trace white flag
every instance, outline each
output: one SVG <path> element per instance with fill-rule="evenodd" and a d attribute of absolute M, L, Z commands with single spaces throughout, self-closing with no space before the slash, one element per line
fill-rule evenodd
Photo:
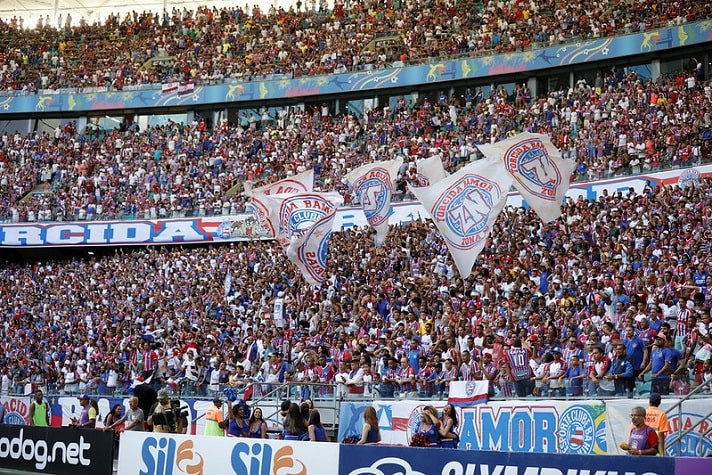
<path fill-rule="evenodd" d="M 417 161 L 417 176 L 420 186 L 429 186 L 449 176 L 449 174 L 445 169 L 442 162 L 442 158 L 440 154 L 438 154 L 431 157 Z"/>
<path fill-rule="evenodd" d="M 443 236 L 462 278 L 467 278 L 470 274 L 475 260 L 483 248 L 495 221 L 504 206 L 512 180 L 504 171 L 500 161 L 487 159 L 474 162 L 462 168 L 457 172 L 428 187 L 410 188 L 430 215 Z"/>
<path fill-rule="evenodd" d="M 262 195 L 269 212 L 269 219 L 276 231 L 276 237 L 285 250 L 287 256 L 298 268 L 307 281 L 313 285 L 319 285 L 326 280 L 326 262 L 329 239 L 333 222 L 336 215 L 337 208 L 343 204 L 343 197 L 334 191 L 329 193 L 302 193 L 290 195 Z"/>
<path fill-rule="evenodd" d="M 394 189 L 394 183 L 403 160 L 399 159 L 368 164 L 350 172 L 344 178 L 353 188 L 359 199 L 368 223 L 376 230 L 375 242 L 376 246 L 381 246 L 385 240 L 388 230 L 388 219 L 392 213 L 391 202 Z"/>
<path fill-rule="evenodd" d="M 487 158 L 496 158 L 501 161 L 514 180 L 514 186 L 521 193 L 522 197 L 544 222 L 549 222 L 561 216 L 561 205 L 570 186 L 570 178 L 575 166 L 575 161 L 562 159 L 561 154 L 551 142 L 548 136 L 541 134 L 521 133 L 513 137 L 493 144 L 477 146 Z"/>
<path fill-rule="evenodd" d="M 256 188 L 252 188 L 252 182 L 245 182 L 245 189 L 244 193 L 248 198 L 260 193 L 267 195 L 278 194 L 289 194 L 309 192 L 313 190 L 314 173 L 313 168 L 288 178 Z"/>
<path fill-rule="evenodd" d="M 311 169 L 294 176 L 271 184 L 256 188 L 252 188 L 250 183 L 246 181 L 244 194 L 252 199 L 247 203 L 253 208 L 253 213 L 260 224 L 273 238 L 277 237 L 277 232 L 269 218 L 269 211 L 265 202 L 266 196 L 278 194 L 291 194 L 311 192 L 313 189 L 313 179 L 314 173 Z"/>

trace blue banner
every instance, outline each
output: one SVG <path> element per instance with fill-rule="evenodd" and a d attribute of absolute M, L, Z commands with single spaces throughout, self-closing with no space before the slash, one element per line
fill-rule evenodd
<path fill-rule="evenodd" d="M 666 457 L 600 456 L 593 455 L 587 456 L 500 452 L 467 451 L 446 449 L 356 445 L 342 444 L 339 457 L 339 475 L 491 475 L 495 474 L 510 475 L 586 475 L 600 474 L 613 475 L 669 475 L 674 473 L 674 459 Z"/>

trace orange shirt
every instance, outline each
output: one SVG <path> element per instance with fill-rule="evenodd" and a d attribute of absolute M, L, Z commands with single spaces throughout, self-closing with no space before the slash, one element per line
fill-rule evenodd
<path fill-rule="evenodd" d="M 645 422 L 646 424 L 657 431 L 662 434 L 670 434 L 670 427 L 667 415 L 657 407 L 651 405 L 646 411 Z"/>

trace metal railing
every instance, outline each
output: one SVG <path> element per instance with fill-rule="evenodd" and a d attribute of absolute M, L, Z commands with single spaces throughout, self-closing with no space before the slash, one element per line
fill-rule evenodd
<path fill-rule="evenodd" d="M 698 385 L 687 394 L 679 400 L 665 412 L 668 416 L 677 410 L 678 421 L 683 421 L 682 416 L 683 412 L 682 408 L 683 404 L 694 396 L 699 394 L 709 386 L 712 387 L 712 380 L 707 380 Z M 682 447 L 683 439 L 689 434 L 703 424 L 708 424 L 709 420 L 712 416 L 712 410 L 709 412 L 690 427 L 682 431 L 682 423 L 680 426 L 680 431 L 675 442 L 678 448 L 678 454 L 682 452 Z M 702 443 L 707 435 L 712 434 L 712 424 L 704 433 L 700 435 L 695 454 L 698 456 L 706 456 L 702 452 L 704 448 Z"/>

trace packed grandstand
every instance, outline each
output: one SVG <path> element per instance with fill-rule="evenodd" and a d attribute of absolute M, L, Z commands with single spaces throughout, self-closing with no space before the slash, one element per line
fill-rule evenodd
<path fill-rule="evenodd" d="M 273 241 L 254 241 L 207 247 L 175 246 L 117 250 L 109 255 L 53 261 L 3 263 L 0 273 L 4 309 L 0 345 L 0 395 L 23 394 L 28 383 L 51 394 L 125 394 L 139 378 L 148 377 L 184 395 L 208 396 L 247 378 L 259 390 L 289 380 L 353 385 L 353 374 L 360 375 L 359 390 L 343 389 L 345 395 L 364 393 L 385 397 L 404 392 L 426 397 L 445 393 L 451 379 L 488 379 L 492 397 L 634 395 L 643 390 L 645 378 L 658 393 L 684 393 L 712 376 L 710 353 L 710 233 L 712 182 L 704 177 L 696 187 L 648 186 L 640 193 L 625 191 L 563 203 L 561 220 L 546 224 L 524 208 L 506 207 L 470 277 L 460 279 L 439 233 L 424 220 L 392 228 L 384 245 L 376 248 L 366 229 L 351 229 L 331 235 L 327 282 L 319 289 L 306 284 Z M 575 181 L 586 181 L 704 164 L 712 153 L 712 84 L 702 62 L 650 81 L 640 80 L 634 72 L 604 71 L 591 84 L 584 80 L 531 97 L 526 84 L 428 101 L 399 100 L 393 107 L 372 109 L 363 115 L 286 108 L 274 117 L 243 117 L 236 123 L 171 123 L 140 130 L 129 122 L 105 134 L 82 133 L 70 122 L 50 132 L 2 132 L 0 216 L 5 223 L 227 215 L 246 212 L 243 182 L 271 182 L 313 168 L 317 189 L 338 191 L 351 201 L 343 175 L 364 163 L 401 156 L 405 159 L 396 184 L 398 200 L 412 199 L 407 186 L 415 180 L 415 160 L 439 154 L 449 172 L 481 157 L 476 147 L 524 131 L 549 134 L 566 159 L 576 160 Z M 0 57 L 5 94 L 35 94 L 61 88 L 126 88 L 169 81 L 221 82 L 226 78 L 294 77 L 417 62 L 433 57 L 506 52 L 575 39 L 620 34 L 711 17 L 710 3 L 609 2 L 430 2 L 421 10 L 416 2 L 355 2 L 327 11 L 174 10 L 170 13 L 111 16 L 103 24 L 22 25 L 18 19 L 4 20 Z M 625 384 L 612 384 L 621 342 L 635 365 Z M 399 30 L 402 43 L 364 53 L 363 42 Z M 525 347 L 531 367 L 523 384 L 507 355 Z M 652 361 L 664 354 L 670 361 L 650 379 Z"/>

